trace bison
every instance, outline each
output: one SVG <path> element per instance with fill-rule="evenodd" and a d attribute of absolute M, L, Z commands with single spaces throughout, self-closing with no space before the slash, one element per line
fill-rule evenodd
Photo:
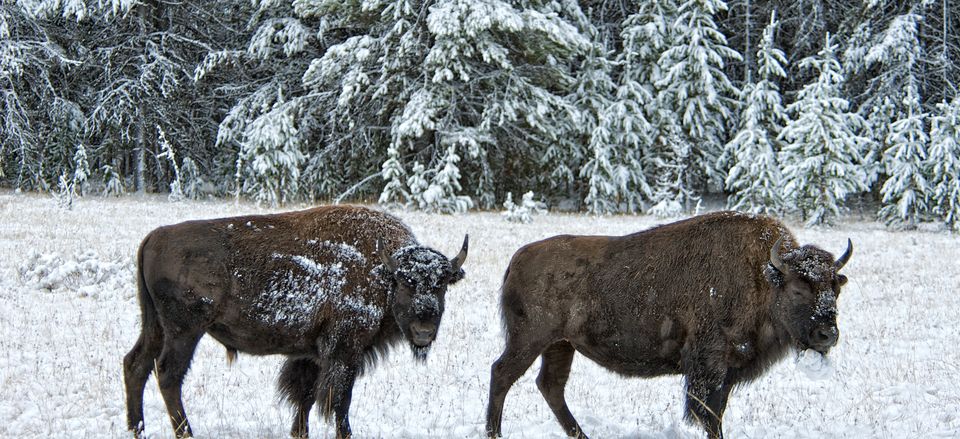
<path fill-rule="evenodd" d="M 348 413 L 355 377 L 391 347 L 406 340 L 417 358 L 425 358 L 441 320 L 447 287 L 461 279 L 468 246 L 467 236 L 458 255 L 450 260 L 437 251 L 419 244 L 409 228 L 391 215 L 361 207 L 329 206 L 288 213 L 194 221 L 158 228 L 147 235 L 138 251 L 138 297 L 142 314 L 142 330 L 138 340 L 124 360 L 128 428 L 138 437 L 143 433 L 143 390 L 149 375 L 155 368 L 161 393 L 177 437 L 192 436 L 181 399 L 181 386 L 199 339 L 206 333 L 224 345 L 231 362 L 238 351 L 254 355 L 281 354 L 289 358 L 280 375 L 279 388 L 297 408 L 291 435 L 307 437 L 307 415 L 315 400 L 327 419 L 334 414 L 338 438 L 350 437 Z"/>
<path fill-rule="evenodd" d="M 769 217 L 722 212 L 708 214 L 624 236 L 557 236 L 526 245 L 513 254 L 501 290 L 501 310 L 506 339 L 504 353 L 493 363 L 485 430 L 490 437 L 500 436 L 503 405 L 508 390 L 538 356 L 543 356 L 537 386 L 565 432 L 572 437 L 586 437 L 566 404 L 564 392 L 575 351 L 622 376 L 648 377 L 681 373 L 685 378 L 686 401 L 685 418 L 700 424 L 711 438 L 722 438 L 722 416 L 732 388 L 752 381 L 793 348 L 826 354 L 838 341 L 836 300 L 847 278 L 838 272 L 852 256 L 852 242 L 839 259 L 813 245 L 800 246 L 783 224 Z"/>

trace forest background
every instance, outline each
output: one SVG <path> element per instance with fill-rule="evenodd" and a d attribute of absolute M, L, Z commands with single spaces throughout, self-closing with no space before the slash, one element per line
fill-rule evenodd
<path fill-rule="evenodd" d="M 640 212 L 668 216 L 694 211 L 704 197 L 724 197 L 729 207 L 750 212 L 797 215 L 811 225 L 829 223 L 853 206 L 868 206 L 880 221 L 902 228 L 933 220 L 960 231 L 960 101 L 957 97 L 960 5 L 951 1 L 782 0 L 293 0 L 2 0 L 0 10 L 0 186 L 51 193 L 66 207 L 78 196 L 138 191 L 169 192 L 171 197 L 241 196 L 272 205 L 301 201 L 371 201 L 445 213 L 514 205 L 513 197 L 527 192 L 526 203 L 596 213 Z"/>

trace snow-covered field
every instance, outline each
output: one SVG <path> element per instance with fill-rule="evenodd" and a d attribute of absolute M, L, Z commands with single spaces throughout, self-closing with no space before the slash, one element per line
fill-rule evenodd
<path fill-rule="evenodd" d="M 133 256 L 141 238 L 155 226 L 193 219 L 269 211 L 249 204 L 224 201 L 169 203 L 161 196 L 134 196 L 111 199 L 89 197 L 78 201 L 71 212 L 58 209 L 49 197 L 0 191 L 0 437 L 126 437 L 121 358 L 133 345 L 139 331 L 139 310 L 135 297 Z M 941 232 L 891 232 L 869 219 L 850 219 L 832 229 L 806 229 L 789 222 L 802 243 L 815 243 L 838 254 L 849 236 L 857 249 L 845 271 L 851 280 L 839 299 L 841 340 L 831 354 L 835 370 L 826 379 L 814 380 L 799 370 L 792 356 L 775 367 L 761 380 L 734 393 L 725 417 L 725 430 L 730 438 L 875 438 L 960 437 L 960 248 L 957 237 Z M 644 229 L 662 221 L 646 216 L 595 217 L 557 214 L 537 217 L 531 225 L 508 223 L 497 212 L 447 216 L 399 212 L 421 241 L 453 256 L 466 232 L 472 235 L 465 280 L 451 289 L 438 339 L 426 364 L 416 364 L 406 348 L 397 349 L 375 371 L 358 380 L 350 416 L 355 437 L 482 438 L 490 365 L 502 349 L 497 298 L 501 276 L 511 254 L 522 244 L 559 233 L 622 234 Z M 281 358 L 244 356 L 228 368 L 223 347 L 206 337 L 199 346 L 184 387 L 184 401 L 196 436 L 242 438 L 286 437 L 292 411 L 278 401 L 273 385 Z M 681 378 L 623 379 L 577 356 L 567 391 L 570 408 L 593 438 L 651 438 L 698 437 L 698 430 L 683 423 Z M 538 361 L 510 391 L 504 413 L 504 435 L 516 438 L 565 437 L 535 386 Z M 145 411 L 148 437 L 173 436 L 154 377 L 147 384 Z M 312 414 L 312 437 L 333 437 L 333 430 Z"/>

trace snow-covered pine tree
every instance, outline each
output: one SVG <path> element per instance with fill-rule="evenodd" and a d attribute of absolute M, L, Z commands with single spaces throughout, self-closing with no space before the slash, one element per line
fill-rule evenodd
<path fill-rule="evenodd" d="M 91 172 L 90 166 L 87 155 L 86 147 L 81 143 L 77 144 L 75 153 L 73 157 L 74 167 L 74 172 L 72 177 L 74 185 L 79 196 L 84 196 L 88 178 Z"/>
<path fill-rule="evenodd" d="M 888 178 L 898 178 L 890 172 L 895 160 L 887 154 L 899 146 L 889 143 L 894 137 L 892 128 L 896 121 L 914 117 L 908 114 L 913 98 L 907 93 L 914 93 L 919 97 L 921 91 L 918 77 L 923 51 L 919 38 L 919 26 L 923 19 L 921 15 L 914 13 L 912 7 L 910 12 L 893 17 L 883 32 L 879 33 L 863 55 L 863 69 L 871 69 L 875 71 L 870 77 L 862 106 L 870 109 L 867 120 L 872 132 L 872 142 L 865 155 L 868 181 L 872 184 L 875 180 L 881 190 L 882 199 L 888 197 L 882 194 Z M 888 212 L 880 214 L 888 223 L 893 219 Z M 911 87 L 915 88 L 912 92 L 907 89 Z"/>
<path fill-rule="evenodd" d="M 180 201 L 184 198 L 182 187 L 183 185 L 179 166 L 176 160 L 176 156 L 173 147 L 168 140 L 165 132 L 162 127 L 157 126 L 158 137 L 158 141 L 161 148 L 161 153 L 157 155 L 157 159 L 163 160 L 164 159 L 168 161 L 173 175 L 169 186 L 170 192 L 168 196 L 168 200 L 174 202 Z"/>
<path fill-rule="evenodd" d="M 676 217 L 686 211 L 695 210 L 699 207 L 700 198 L 693 189 L 692 177 L 696 171 L 692 169 L 692 147 L 688 139 L 682 132 L 676 117 L 669 109 L 661 108 L 655 110 L 653 126 L 653 153 L 650 162 L 655 180 L 652 190 L 650 213 L 662 217 Z"/>
<path fill-rule="evenodd" d="M 726 187 L 731 193 L 728 202 L 728 208 L 755 213 L 779 213 L 785 208 L 781 185 L 782 179 L 777 155 L 781 148 L 778 136 L 787 119 L 786 113 L 776 80 L 786 77 L 784 67 L 787 63 L 784 53 L 775 46 L 774 37 L 778 23 L 773 13 L 770 22 L 764 30 L 757 54 L 759 81 L 744 87 L 745 102 L 740 120 L 740 130 L 726 146 L 725 154 L 733 165 L 727 173 Z"/>
<path fill-rule="evenodd" d="M 901 118 L 893 123 L 885 143 L 890 146 L 883 153 L 885 172 L 889 176 L 881 188 L 883 206 L 878 213 L 879 218 L 888 224 L 910 227 L 915 226 L 927 211 L 928 187 L 926 176 L 927 155 L 926 151 L 929 138 L 925 128 L 926 114 L 922 111 L 916 83 L 908 83 L 904 85 L 907 89 L 903 104 L 905 112 Z"/>
<path fill-rule="evenodd" d="M 124 185 L 122 176 L 117 172 L 114 166 L 105 163 L 101 169 L 103 181 L 103 195 L 108 196 L 112 195 L 117 196 L 124 193 Z"/>
<path fill-rule="evenodd" d="M 690 148 L 687 138 L 682 136 L 677 115 L 662 102 L 668 95 L 658 85 L 664 76 L 659 62 L 664 52 L 671 48 L 676 35 L 672 31 L 678 12 L 675 0 L 652 0 L 640 3 L 637 12 L 629 16 L 624 22 L 621 34 L 624 49 L 617 58 L 623 67 L 619 82 L 618 95 L 633 96 L 632 102 L 643 109 L 634 114 L 635 122 L 626 119 L 634 140 L 640 148 L 639 156 L 644 175 L 644 184 L 638 185 L 647 199 L 652 213 L 662 216 L 675 216 L 690 208 L 699 200 L 694 194 L 689 160 Z"/>
<path fill-rule="evenodd" d="M 861 135 L 865 122 L 858 114 L 848 111 L 849 102 L 840 95 L 840 89 L 843 79 L 840 65 L 836 57 L 837 47 L 828 34 L 822 49 L 816 56 L 805 58 L 799 62 L 802 69 L 813 69 L 817 74 L 817 78 L 798 93 L 796 101 L 787 107 L 790 119 L 779 136 L 785 145 L 779 157 L 785 182 L 784 190 L 789 202 L 793 202 L 808 225 L 827 224 L 838 216 L 847 196 L 866 190 L 865 173 L 861 165 L 864 146 L 869 140 Z"/>
<path fill-rule="evenodd" d="M 496 185 L 538 186 L 547 174 L 538 163 L 547 145 L 575 141 L 564 134 L 572 132 L 574 110 L 565 99 L 573 82 L 570 70 L 587 42 L 566 18 L 580 11 L 576 2 L 525 3 L 519 6 L 500 0 L 437 0 L 426 3 L 404 0 L 346 3 L 327 0 L 304 0 L 296 3 L 297 15 L 304 19 L 321 19 L 323 29 L 352 29 L 347 37 L 330 45 L 322 56 L 312 61 L 302 78 L 309 94 L 334 97 L 324 105 L 312 106 L 325 112 L 315 117 L 325 122 L 325 141 L 330 151 L 357 151 L 362 139 L 373 139 L 367 149 L 377 151 L 358 161 L 378 159 L 374 167 L 382 174 L 388 146 L 396 149 L 406 162 L 421 162 L 428 177 L 449 176 L 455 167 L 465 191 L 474 194 L 483 207 L 494 207 Z M 461 205 L 457 197 L 444 205 Z"/>
<path fill-rule="evenodd" d="M 570 152 L 569 160 L 579 160 L 576 121 L 577 111 L 566 98 L 577 82 L 570 69 L 575 59 L 589 50 L 589 41 L 573 23 L 586 22 L 585 16 L 576 2 L 533 1 L 516 3 L 499 0 L 439 0 L 428 16 L 428 29 L 434 41 L 424 63 L 427 74 L 433 80 L 424 87 L 432 90 L 431 95 L 446 97 L 441 118 L 437 118 L 441 146 L 456 144 L 470 160 L 476 194 L 482 204 L 492 208 L 494 182 L 517 187 L 533 188 L 551 185 L 544 177 L 557 168 L 557 163 L 540 161 L 546 147 L 557 145 Z M 503 181 L 503 174 L 520 177 L 515 181 Z M 523 172 L 535 163 L 537 172 Z M 460 96 L 464 88 L 470 92 L 469 96 Z M 532 160 L 515 160 L 528 155 Z"/>
<path fill-rule="evenodd" d="M 726 3 L 721 0 L 686 0 L 680 6 L 672 27 L 672 45 L 661 56 L 658 62 L 662 75 L 656 83 L 661 95 L 660 103 L 680 117 L 679 122 L 688 143 L 693 146 L 691 151 L 692 169 L 698 189 L 720 188 L 723 184 L 725 167 L 718 163 L 726 138 L 739 92 L 726 75 L 724 70 L 728 62 L 742 60 L 739 53 L 727 46 L 726 38 L 719 30 L 714 20 L 715 15 L 726 10 Z"/>
<path fill-rule="evenodd" d="M 657 89 L 656 83 L 663 77 L 658 63 L 662 55 L 672 44 L 673 35 L 671 30 L 677 13 L 677 6 L 675 0 L 649 0 L 638 3 L 638 10 L 624 21 L 621 33 L 624 50 L 618 54 L 618 59 L 624 63 L 624 76 L 642 85 L 650 97 L 655 96 Z"/>
<path fill-rule="evenodd" d="M 406 173 L 402 165 L 399 151 L 396 146 L 390 146 L 387 151 L 387 160 L 382 164 L 381 177 L 387 182 L 380 195 L 378 203 L 383 204 L 398 204 L 402 201 L 409 200 L 410 196 L 408 192 L 404 189 L 404 180 Z"/>
<path fill-rule="evenodd" d="M 950 229 L 960 233 L 960 98 L 955 98 L 951 103 L 943 102 L 937 105 L 936 112 L 930 117 L 931 131 L 927 164 L 929 170 L 928 193 L 928 205 L 938 217 L 944 221 Z"/>
<path fill-rule="evenodd" d="M 298 124 L 301 106 L 299 100 L 285 100 L 281 90 L 277 90 L 274 101 L 269 103 L 269 109 L 245 126 L 240 139 L 240 151 L 238 155 L 238 164 L 242 165 L 238 171 L 239 190 L 250 196 L 259 203 L 266 203 L 272 206 L 280 205 L 299 197 L 299 182 L 302 166 L 306 158 L 301 148 L 301 140 Z"/>
<path fill-rule="evenodd" d="M 864 169 L 868 186 L 873 187 L 874 183 L 880 181 L 876 188 L 878 190 L 887 177 L 884 165 L 881 161 L 885 151 L 891 146 L 887 144 L 892 123 L 901 118 L 901 109 L 899 105 L 894 103 L 889 95 L 874 101 L 875 105 L 871 107 L 866 119 L 870 140 L 864 153 Z"/>
<path fill-rule="evenodd" d="M 606 111 L 611 104 L 612 93 L 615 86 L 611 77 L 613 66 L 608 57 L 605 41 L 599 41 L 599 32 L 591 26 L 590 31 L 592 39 L 574 95 L 573 102 L 578 111 L 579 121 L 579 135 L 587 146 L 583 153 L 585 162 L 579 170 L 579 177 L 585 180 L 587 196 L 583 200 L 587 211 L 598 215 L 617 211 L 619 207 L 619 194 L 621 186 L 617 181 L 615 158 L 617 146 L 610 144 L 612 134 L 607 126 Z M 570 147 L 561 150 L 572 151 Z M 548 157 L 554 160 L 561 157 Z"/>
<path fill-rule="evenodd" d="M 520 204 L 514 203 L 512 199 L 512 193 L 508 192 L 503 206 L 505 209 L 502 214 L 508 222 L 515 222 L 527 224 L 533 221 L 533 214 L 542 214 L 546 213 L 546 208 L 544 203 L 533 200 L 534 194 L 532 191 L 527 191 L 522 197 Z"/>
<path fill-rule="evenodd" d="M 196 162 L 191 157 L 184 157 L 182 161 L 183 164 L 180 171 L 182 182 L 182 194 L 186 197 L 192 199 L 198 199 L 202 194 L 206 182 Z"/>
<path fill-rule="evenodd" d="M 428 183 L 424 185 L 411 185 L 411 198 L 417 208 L 428 212 L 451 213 L 462 213 L 473 207 L 473 203 L 469 196 L 456 195 L 463 189 L 459 183 L 460 173 L 457 163 L 461 160 L 452 144 L 447 150 L 442 160 L 443 166 L 428 179 L 424 170 L 418 179 Z"/>
<path fill-rule="evenodd" d="M 619 83 L 615 83 L 608 73 L 612 72 L 614 64 L 607 62 L 602 53 L 592 53 L 596 59 L 592 73 L 595 80 L 590 87 L 581 87 L 587 96 L 582 100 L 590 105 L 579 105 L 588 133 L 588 159 L 580 171 L 580 177 L 587 179 L 587 196 L 583 199 L 588 211 L 597 215 L 622 211 L 633 212 L 640 211 L 651 196 L 651 190 L 641 161 L 649 150 L 650 141 L 649 136 L 650 126 L 644 115 L 644 104 L 651 101 L 649 94 L 634 78 L 633 66 L 626 58 L 634 49 L 628 41 L 616 61 L 621 67 Z"/>

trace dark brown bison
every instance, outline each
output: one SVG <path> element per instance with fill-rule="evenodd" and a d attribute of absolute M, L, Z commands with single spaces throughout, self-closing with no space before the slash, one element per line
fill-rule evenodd
<path fill-rule="evenodd" d="M 361 207 L 331 206 L 287 213 L 186 222 L 153 230 L 143 241 L 138 252 L 138 296 L 142 313 L 142 333 L 132 350 L 123 358 L 129 428 L 138 436 L 143 432 L 142 398 L 146 379 L 154 369 L 176 436 L 192 435 L 181 400 L 181 387 L 198 341 L 206 332 L 224 345 L 231 360 L 238 351 L 256 355 L 279 354 L 289 357 L 280 376 L 280 389 L 298 408 L 291 435 L 307 436 L 307 416 L 314 401 L 318 401 L 325 418 L 335 414 L 337 437 L 350 436 L 348 413 L 354 381 L 364 368 L 393 345 L 406 339 L 417 357 L 424 358 L 435 336 L 444 308 L 446 287 L 462 278 L 468 242 L 465 237 L 460 253 L 452 259 L 419 244 L 408 227 L 391 215 Z"/>
<path fill-rule="evenodd" d="M 724 212 L 700 216 L 625 236 L 558 236 L 524 246 L 513 255 L 502 286 L 501 308 L 506 338 L 506 349 L 493 365 L 486 428 L 491 437 L 500 436 L 503 405 L 507 391 L 539 355 L 543 360 L 536 384 L 567 435 L 586 437 L 566 405 L 564 390 L 575 351 L 620 375 L 646 377 L 681 373 L 686 379 L 686 417 L 702 425 L 712 439 L 722 437 L 721 420 L 731 389 L 756 378 L 791 349 L 813 349 L 825 355 L 838 339 L 836 299 L 847 278 L 837 272 L 851 257 L 852 243 L 839 259 L 815 246 L 798 247 L 793 235 L 776 219 Z"/>

